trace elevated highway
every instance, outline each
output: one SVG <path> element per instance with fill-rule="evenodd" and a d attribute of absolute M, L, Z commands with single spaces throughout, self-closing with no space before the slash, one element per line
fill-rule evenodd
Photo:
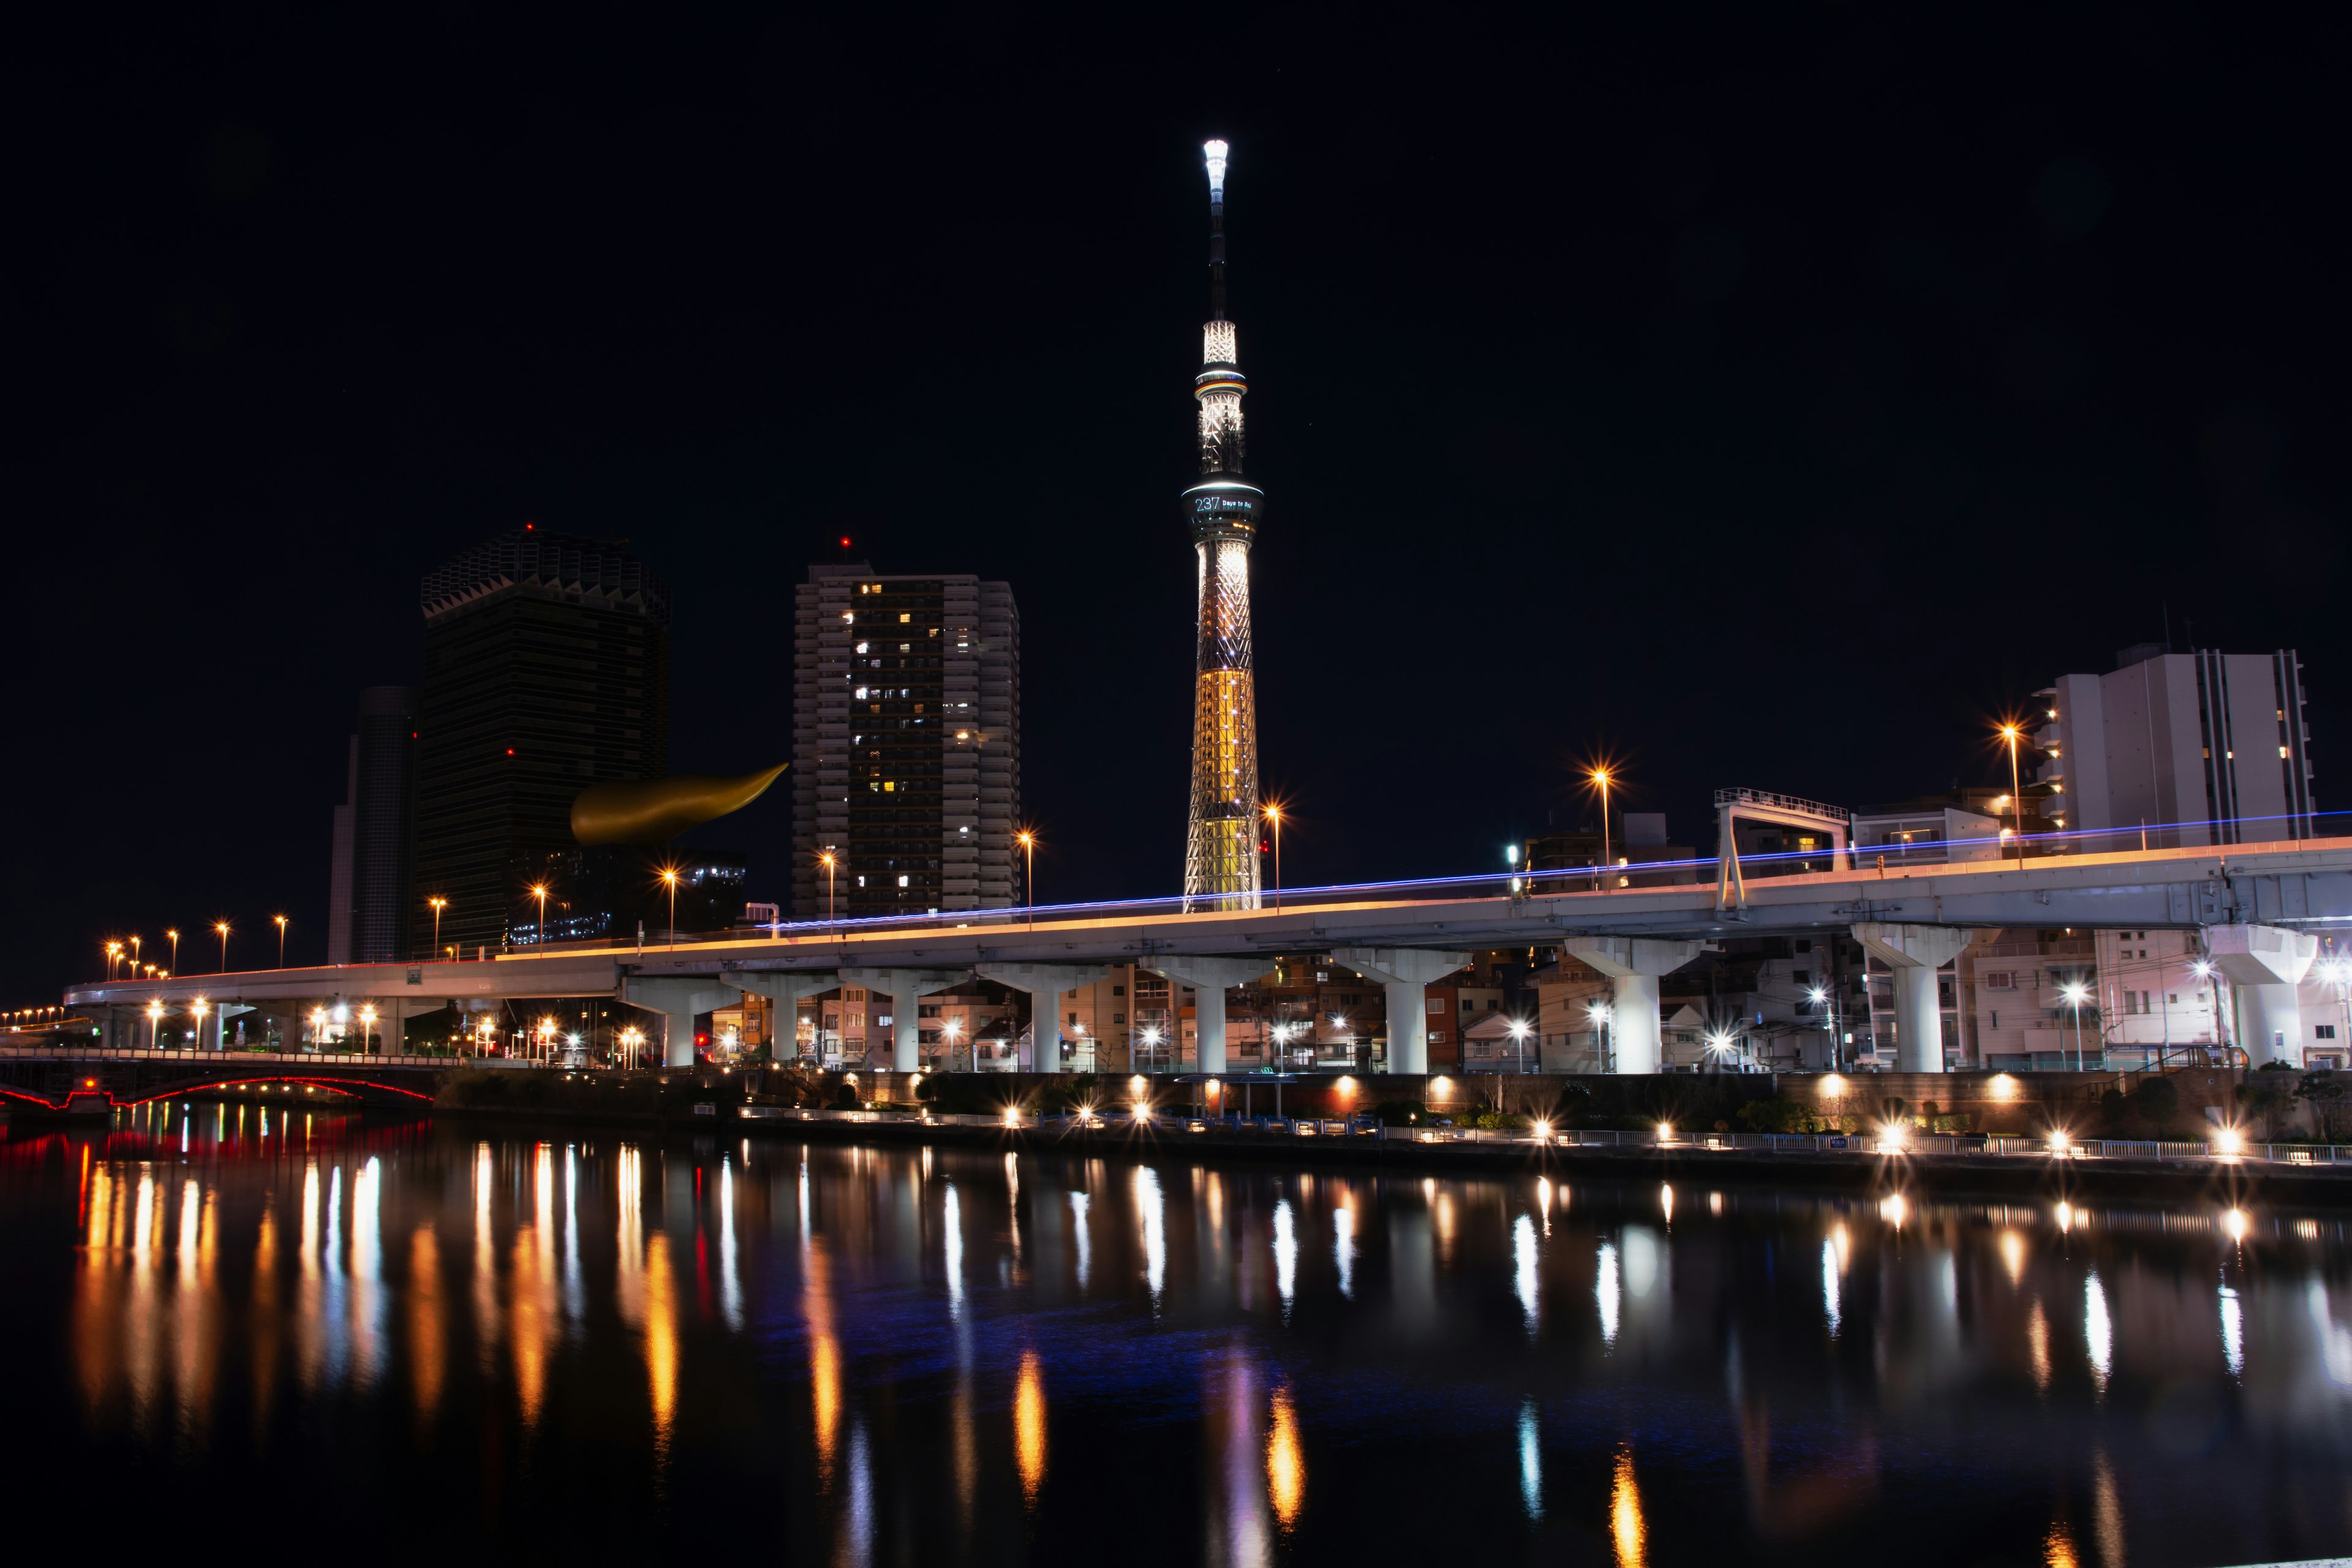
<path fill-rule="evenodd" d="M 1391 989 L 1393 1015 L 1404 991 L 1450 973 L 1475 949 L 1558 946 L 1619 977 L 1621 1000 L 1655 993 L 1655 978 L 1715 938 L 1851 931 L 1897 969 L 1899 1016 L 1917 1017 L 1922 990 L 1932 1005 L 1939 932 L 1973 929 L 2155 928 L 2254 932 L 2207 943 L 2239 963 L 2229 977 L 2245 986 L 2284 985 L 2298 951 L 2307 969 L 2313 931 L 2352 921 L 2352 837 L 2288 843 L 2142 851 L 1885 869 L 1874 867 L 1747 879 L 1739 892 L 1706 883 L 1509 895 L 1491 878 L 1285 891 L 1281 908 L 1187 910 L 1169 900 L 877 921 L 802 922 L 664 946 L 548 946 L 474 961 L 289 969 L 76 984 L 63 1000 L 96 1018 L 107 1045 L 134 1045 L 152 1006 L 184 1016 L 200 1004 L 216 1039 L 232 1017 L 253 1012 L 300 1026 L 320 1005 L 375 1006 L 394 1041 L 403 1019 L 453 1005 L 478 1013 L 522 1000 L 607 997 L 666 1016 L 672 1065 L 691 1062 L 691 1019 L 751 991 L 784 1005 L 845 981 L 899 995 L 896 1068 L 914 1068 L 914 998 L 971 975 L 1054 996 L 1096 977 L 1106 965 L 1133 963 L 1199 985 L 1244 984 L 1283 953 L 1326 952 Z M 1391 1071 L 1426 1070 L 1419 1031 L 1391 1044 Z M 1202 1070 L 1223 1071 L 1222 1032 L 1202 1044 Z M 1056 1042 L 1050 1005 L 1039 1009 L 1038 1056 Z M 1904 1070 L 1938 1070 L 1938 1059 L 1905 1053 Z M 1627 1071 L 1653 1070 L 1655 1057 L 1620 1064 Z"/>

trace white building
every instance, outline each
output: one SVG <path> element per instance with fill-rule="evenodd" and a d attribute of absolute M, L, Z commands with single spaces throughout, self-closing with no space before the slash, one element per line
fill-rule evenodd
<path fill-rule="evenodd" d="M 2034 742 L 2049 757 L 2036 777 L 2063 798 L 2064 811 L 2052 810 L 2062 826 L 2096 836 L 2078 842 L 2085 852 L 2146 847 L 2163 847 L 2301 838 L 2314 836 L 2309 735 L 2301 662 L 2292 648 L 2267 655 L 2169 654 L 2150 644 L 2124 650 L 2110 675 L 2066 675 L 2042 693 L 2045 716 Z"/>

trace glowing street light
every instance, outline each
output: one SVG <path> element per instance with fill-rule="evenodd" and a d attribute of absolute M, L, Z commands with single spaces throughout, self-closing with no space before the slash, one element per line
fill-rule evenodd
<path fill-rule="evenodd" d="M 1525 1042 L 1532 1031 L 1531 1026 L 1526 1020 L 1514 1018 L 1507 1026 L 1507 1031 L 1517 1047 L 1519 1069 L 1523 1074 L 1526 1070 L 1525 1055 Z"/>
<path fill-rule="evenodd" d="M 438 937 L 442 916 L 448 901 L 446 897 L 433 896 L 426 900 L 433 913 L 434 928 L 434 943 L 436 952 L 442 951 Z"/>
<path fill-rule="evenodd" d="M 128 940 L 131 952 L 131 962 L 128 973 L 133 980 L 137 977 L 140 968 L 140 952 L 142 939 L 139 935 L 133 934 Z"/>
<path fill-rule="evenodd" d="M 2013 722 L 2000 726 L 2000 734 L 2008 746 L 2012 779 L 2012 789 L 2011 796 L 2019 864 L 2022 868 L 2024 858 L 2024 836 L 2022 830 L 2022 800 L 2019 769 L 2019 748 L 2021 733 L 2020 726 Z"/>
<path fill-rule="evenodd" d="M 1280 910 L 1281 903 L 1280 846 L 1283 809 L 1278 802 L 1269 802 L 1264 807 L 1264 816 L 1271 826 L 1275 869 L 1274 889 L 1276 909 Z"/>
<path fill-rule="evenodd" d="M 2065 982 L 2061 987 L 2061 996 L 2073 1007 L 2077 1038 L 2077 1071 L 2084 1070 L 2084 1050 L 2080 1016 L 2082 1005 L 2089 997 L 2089 987 L 2079 980 Z"/>
<path fill-rule="evenodd" d="M 667 889 L 669 908 L 668 930 L 668 944 L 674 948 L 676 942 L 676 900 L 679 874 L 677 868 L 674 866 L 664 868 L 659 874 L 659 879 Z"/>
<path fill-rule="evenodd" d="M 278 914 L 272 918 L 278 931 L 279 941 L 278 967 L 282 971 L 285 967 L 285 944 L 289 922 L 288 917 L 283 914 Z"/>
<path fill-rule="evenodd" d="M 828 896 L 828 926 L 836 925 L 835 915 L 835 890 L 837 858 L 832 851 L 828 850 L 820 854 L 819 860 L 827 874 Z"/>
<path fill-rule="evenodd" d="M 208 1004 L 205 998 L 198 995 L 191 1004 L 190 1008 L 197 1045 L 201 1047 L 204 1017 L 208 1009 Z"/>
<path fill-rule="evenodd" d="M 1022 829 L 1015 834 L 1015 842 L 1024 849 L 1025 858 L 1024 886 L 1029 913 L 1028 927 L 1034 931 L 1036 902 L 1036 895 L 1034 878 L 1034 853 L 1036 838 L 1034 832 L 1029 829 Z"/>
<path fill-rule="evenodd" d="M 1161 1038 L 1160 1030 L 1155 1026 L 1144 1027 L 1141 1033 L 1141 1039 L 1147 1049 L 1146 1058 L 1148 1064 L 1156 1055 L 1156 1051 Z"/>
<path fill-rule="evenodd" d="M 947 1049 L 950 1070 L 953 1070 L 954 1054 L 958 1038 L 963 1031 L 963 1025 L 961 1018 L 949 1018 L 943 1021 L 942 1033 Z"/>
<path fill-rule="evenodd" d="M 215 929 L 219 937 L 221 952 L 219 973 L 226 973 L 226 949 L 231 928 L 227 921 L 215 921 Z"/>
<path fill-rule="evenodd" d="M 1598 766 L 1591 771 L 1589 777 L 1598 789 L 1601 796 L 1601 864 L 1604 868 L 1612 863 L 1609 821 L 1611 773 L 1607 766 Z M 1597 880 L 1596 889 L 1601 885 Z"/>
<path fill-rule="evenodd" d="M 163 1013 L 163 1006 L 159 999 L 151 1003 L 147 1010 L 151 1024 L 151 1048 L 161 1049 L 160 1026 Z"/>
<path fill-rule="evenodd" d="M 178 968 L 176 953 L 180 932 L 174 928 L 168 929 L 166 934 L 171 945 L 172 953 L 170 965 L 165 973 L 176 973 Z"/>
<path fill-rule="evenodd" d="M 535 931 L 535 944 L 543 947 L 547 942 L 547 934 L 545 927 L 545 907 L 550 889 L 547 884 L 541 882 L 532 886 L 530 890 L 530 894 L 537 900 L 538 917 Z"/>
<path fill-rule="evenodd" d="M 123 944 L 118 941 L 109 940 L 104 944 L 104 952 L 107 963 L 106 976 L 110 982 L 114 978 L 117 967 L 123 950 Z"/>

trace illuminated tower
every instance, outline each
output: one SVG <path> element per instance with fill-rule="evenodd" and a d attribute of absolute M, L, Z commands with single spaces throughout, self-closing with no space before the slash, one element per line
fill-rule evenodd
<path fill-rule="evenodd" d="M 1210 189 L 1212 314 L 1204 328 L 1203 366 L 1196 380 L 1200 479 L 1181 498 L 1199 557 L 1198 620 L 1191 800 L 1184 876 L 1186 900 L 1213 900 L 1213 908 L 1255 908 L 1260 888 L 1257 822 L 1258 777 L 1249 600 L 1249 553 L 1265 504 L 1264 491 L 1244 481 L 1244 376 L 1238 367 L 1234 326 L 1226 319 L 1223 190 L 1228 148 L 1221 140 L 1204 146 Z"/>

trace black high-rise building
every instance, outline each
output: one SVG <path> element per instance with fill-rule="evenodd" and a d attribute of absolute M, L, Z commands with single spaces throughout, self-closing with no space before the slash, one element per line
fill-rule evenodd
<path fill-rule="evenodd" d="M 417 734 L 415 690 L 402 687 L 374 687 L 361 692 L 357 731 L 349 740 L 347 802 L 335 812 L 328 942 L 330 963 L 400 962 L 413 954 L 409 903 L 414 858 L 415 763 Z"/>
<path fill-rule="evenodd" d="M 439 941 L 466 953 L 503 942 L 510 926 L 536 925 L 536 905 L 523 882 L 530 867 L 573 847 L 569 814 L 575 795 L 593 783 L 663 777 L 667 772 L 670 604 L 666 584 L 624 546 L 523 526 L 471 549 L 424 578 L 425 667 L 418 742 L 415 874 L 411 896 L 412 952 L 427 952 L 432 944 L 432 898 L 443 898 Z"/>

